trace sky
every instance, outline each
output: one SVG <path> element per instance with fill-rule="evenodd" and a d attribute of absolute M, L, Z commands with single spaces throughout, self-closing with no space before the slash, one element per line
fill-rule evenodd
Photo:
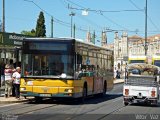
<path fill-rule="evenodd" d="M 46 31 L 46 36 L 49 37 L 51 36 L 51 17 L 53 16 L 54 21 L 53 26 L 53 37 L 71 37 L 71 16 L 69 15 L 72 11 L 76 15 L 72 17 L 72 24 L 75 24 L 76 28 L 76 38 L 80 39 L 85 40 L 87 31 L 90 31 L 92 34 L 95 30 L 96 38 L 96 44 L 98 44 L 101 39 L 101 34 L 102 30 L 107 32 L 107 43 L 113 43 L 114 39 L 114 33 L 117 31 L 120 37 L 123 31 L 127 31 L 129 36 L 136 35 L 144 37 L 145 33 L 145 4 L 146 0 L 5 0 L 5 31 L 12 33 L 20 33 L 24 30 L 29 31 L 36 28 L 36 24 L 40 11 L 43 11 L 45 19 Z M 149 36 L 153 35 L 160 34 L 160 10 L 159 6 L 160 4 L 160 0 L 148 0 L 147 11 L 148 16 L 147 19 L 147 35 Z M 2 0 L 0 2 L 0 20 L 2 23 Z M 84 10 L 88 11 L 88 15 L 81 15 Z"/>

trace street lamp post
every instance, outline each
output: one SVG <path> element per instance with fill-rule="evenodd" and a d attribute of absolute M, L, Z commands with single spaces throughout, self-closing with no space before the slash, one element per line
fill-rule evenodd
<path fill-rule="evenodd" d="M 145 13 L 145 46 L 144 44 L 145 52 L 145 57 L 147 54 L 148 47 L 147 42 L 147 0 L 146 0 Z"/>
<path fill-rule="evenodd" d="M 75 13 L 71 12 L 69 15 L 71 16 L 71 38 L 72 36 L 72 30 L 73 22 L 72 24 L 73 18 L 74 15 L 75 17 Z"/>
<path fill-rule="evenodd" d="M 3 0 L 3 8 L 2 6 L 3 15 L 2 28 L 2 32 L 5 32 L 5 0 Z"/>
<path fill-rule="evenodd" d="M 53 15 L 51 18 L 51 38 L 53 38 L 53 24 L 54 20 L 53 19 Z"/>

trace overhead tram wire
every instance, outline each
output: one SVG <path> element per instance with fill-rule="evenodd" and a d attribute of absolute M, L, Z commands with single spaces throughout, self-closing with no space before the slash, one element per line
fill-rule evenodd
<path fill-rule="evenodd" d="M 86 8 L 73 2 L 69 0 L 65 0 L 81 8 L 85 8 L 84 9 Z"/>
<path fill-rule="evenodd" d="M 71 3 L 81 8 L 76 8 L 70 7 L 70 9 L 80 10 L 84 10 L 94 12 L 97 14 L 101 15 L 102 16 L 106 19 L 111 22 L 117 26 L 120 26 L 118 27 L 125 29 L 122 31 L 126 31 L 127 30 L 129 32 L 134 32 L 130 30 L 129 30 L 121 25 L 120 25 L 111 19 L 107 17 L 102 13 L 107 12 L 125 12 L 138 11 L 143 11 L 143 9 L 133 10 L 120 10 L 112 11 L 100 10 L 96 10 L 88 8 L 86 8 L 73 2 L 69 0 L 65 0 L 68 1 L 70 3 Z"/>
<path fill-rule="evenodd" d="M 70 9 L 73 9 L 81 11 L 84 10 L 94 12 L 102 12 L 100 13 L 109 12 L 130 12 L 134 11 L 132 12 L 139 11 L 143 11 L 143 9 L 141 10 L 109 10 L 111 11 L 103 10 L 96 10 L 88 8 L 87 9 L 85 8 L 78 8 L 70 7 Z"/>
<path fill-rule="evenodd" d="M 25 0 L 23 1 L 30 2 L 40 9 L 49 16 L 51 17 L 53 17 L 53 18 L 55 22 L 56 22 L 64 26 L 69 28 L 70 27 L 70 23 L 65 22 L 54 17 L 52 16 L 54 15 L 49 14 L 48 12 L 43 9 L 33 1 L 29 0 Z M 88 31 L 84 29 L 83 29 L 80 27 L 76 27 L 77 30 L 84 32 Z"/>
<path fill-rule="evenodd" d="M 66 8 L 66 4 L 67 6 L 68 4 L 69 3 L 64 0 L 60 0 L 61 4 L 68 10 L 68 5 Z M 81 27 L 77 27 L 76 25 L 76 30 L 82 31 L 83 32 L 87 32 L 88 30 Z M 77 13 L 76 12 L 76 14 L 77 14 Z"/>
<path fill-rule="evenodd" d="M 69 0 L 65 0 L 63 1 L 67 1 L 81 8 L 73 8 L 71 9 L 80 10 L 85 10 L 93 12 L 101 13 L 106 12 L 133 12 L 131 11 L 135 12 L 133 11 L 139 11 L 144 12 L 144 9 L 139 8 L 132 0 L 128 0 L 139 10 L 119 10 L 113 11 L 99 10 L 94 10 L 87 8 L 87 9 L 84 7 L 73 2 Z M 152 24 L 157 30 L 156 32 L 160 31 L 159 29 L 154 23 L 151 18 L 147 15 L 147 16 Z M 111 23 L 111 20 L 113 24 L 113 21 L 115 25 L 115 22 L 116 24 L 117 25 L 119 26 L 117 23 L 107 17 L 105 15 L 105 18 L 109 20 Z M 136 31 L 132 31 L 128 30 L 128 32 L 134 32 Z M 124 27 L 120 25 L 123 29 Z M 150 32 L 154 32 L 152 31 L 147 31 Z"/>
<path fill-rule="evenodd" d="M 153 26 L 159 31 L 160 31 L 160 30 L 155 24 L 149 16 L 147 14 L 147 17 L 150 21 Z M 136 8 L 140 10 L 140 6 L 139 8 L 132 0 L 129 0 L 132 5 L 136 7 Z M 144 10 L 141 12 L 146 12 Z"/>
<path fill-rule="evenodd" d="M 100 26 L 96 23 L 90 20 L 85 17 L 81 17 L 83 16 L 81 15 L 77 13 L 76 12 L 76 16 L 77 16 L 81 19 L 87 21 L 89 23 L 93 24 L 93 26 L 97 26 L 96 27 L 101 29 L 102 28 L 104 27 Z M 66 0 L 59 0 L 61 1 L 61 5 L 62 3 L 63 5 L 66 9 L 70 9 L 70 6 L 69 6 L 68 2 L 64 1 Z M 76 26 L 76 29 L 80 30 L 84 32 L 87 32 L 89 30 L 87 29 L 89 28 L 83 29 L 79 27 L 77 28 Z M 97 31 L 96 29 L 96 32 L 103 32 L 101 30 Z M 75 5 L 79 6 L 76 4 L 75 4 Z M 92 29 L 91 31 L 93 31 Z M 73 2 L 72 1 L 72 3 L 73 3 Z M 66 8 L 66 6 L 67 6 L 67 7 Z M 81 7 L 82 7 L 82 6 L 81 5 Z M 94 28 L 94 30 L 95 30 L 95 29 Z"/>

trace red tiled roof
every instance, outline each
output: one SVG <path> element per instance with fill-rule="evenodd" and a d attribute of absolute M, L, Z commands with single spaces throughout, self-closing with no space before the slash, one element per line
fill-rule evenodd
<path fill-rule="evenodd" d="M 128 37 L 128 39 L 142 39 L 142 37 L 135 35 Z"/>
<path fill-rule="evenodd" d="M 160 34 L 155 34 L 157 35 L 148 36 L 148 39 L 155 39 L 157 36 L 160 40 Z"/>

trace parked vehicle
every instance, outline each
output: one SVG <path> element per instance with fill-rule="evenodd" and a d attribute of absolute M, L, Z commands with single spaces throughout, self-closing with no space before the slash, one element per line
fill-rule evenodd
<path fill-rule="evenodd" d="M 148 103 L 153 105 L 157 105 L 158 104 L 159 94 L 159 73 L 160 69 L 158 66 L 142 63 L 132 63 L 134 64 L 130 64 L 126 67 L 125 82 L 123 88 L 124 105 L 126 105 L 134 103 L 141 103 L 139 102 Z"/>

